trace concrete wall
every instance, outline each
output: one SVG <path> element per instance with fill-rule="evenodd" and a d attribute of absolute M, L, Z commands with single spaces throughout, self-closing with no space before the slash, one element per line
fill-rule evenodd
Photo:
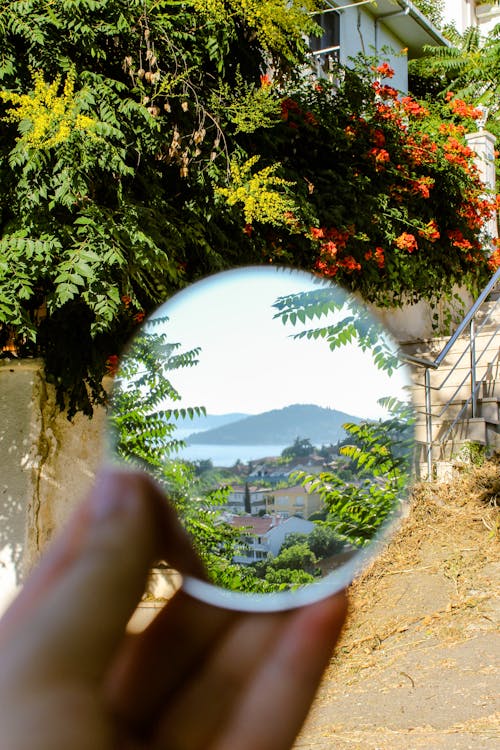
<path fill-rule="evenodd" d="M 73 508 L 89 487 L 102 457 L 101 445 L 105 416 L 104 409 L 97 409 L 92 421 L 79 415 L 70 423 L 56 405 L 53 387 L 45 382 L 41 362 L 34 360 L 0 360 L 0 611 L 12 596 L 27 570 L 31 568 L 56 530 L 61 528 Z"/>

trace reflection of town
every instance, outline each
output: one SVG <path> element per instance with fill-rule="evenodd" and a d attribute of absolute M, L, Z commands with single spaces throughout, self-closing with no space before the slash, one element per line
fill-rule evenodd
<path fill-rule="evenodd" d="M 299 539 L 312 533 L 318 527 L 315 522 L 325 520 L 327 512 L 320 494 L 314 491 L 310 482 L 301 483 L 296 476 L 301 472 L 312 477 L 326 471 L 335 471 L 348 478 L 350 460 L 338 454 L 338 446 L 323 446 L 318 453 L 308 440 L 302 440 L 302 455 L 288 458 L 269 457 L 244 463 L 239 462 L 231 469 L 235 480 L 219 486 L 227 492 L 225 504 L 219 508 L 222 520 L 241 533 L 241 550 L 233 559 L 235 563 L 247 565 L 278 556 L 289 538 Z M 351 556 L 353 549 L 351 545 L 336 542 L 335 563 L 331 562 L 331 570 Z"/>

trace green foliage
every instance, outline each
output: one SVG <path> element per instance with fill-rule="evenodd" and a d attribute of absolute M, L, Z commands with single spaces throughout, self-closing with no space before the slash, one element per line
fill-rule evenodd
<path fill-rule="evenodd" d="M 384 421 L 344 425 L 353 440 L 352 445 L 342 447 L 341 452 L 351 458 L 358 468 L 361 480 L 350 483 L 345 482 L 335 471 L 322 472 L 318 475 L 308 475 L 304 472 L 299 472 L 299 478 L 311 491 L 319 493 L 328 511 L 324 524 L 345 542 L 357 546 L 364 546 L 370 543 L 379 529 L 398 508 L 405 492 L 409 478 L 413 453 L 413 420 L 411 408 L 393 399 L 385 401 L 392 417 Z"/>
<path fill-rule="evenodd" d="M 500 136 L 500 26 L 495 27 L 484 39 L 477 26 L 471 26 L 461 34 L 452 29 L 448 34 L 452 43 L 451 47 L 424 47 L 424 57 L 411 62 L 409 68 L 411 76 L 411 85 L 423 95 L 437 93 L 443 95 L 452 92 L 456 98 L 463 99 L 474 106 L 483 105 L 489 108 L 488 128 L 496 135 Z"/>
<path fill-rule="evenodd" d="M 435 25 L 439 28 L 442 24 L 443 20 L 444 0 L 413 0 L 415 6 Z"/>
<path fill-rule="evenodd" d="M 315 449 L 308 438 L 301 438 L 297 437 L 292 445 L 284 449 L 281 454 L 281 457 L 285 459 L 291 459 L 309 456 Z"/>
<path fill-rule="evenodd" d="M 196 365 L 199 349 L 180 352 L 180 344 L 169 342 L 166 334 L 161 329 L 168 319 L 158 318 L 149 321 L 136 336 L 122 362 L 119 373 L 114 380 L 112 411 L 110 420 L 113 448 L 116 455 L 127 462 L 145 466 L 160 481 L 164 481 L 171 457 L 185 443 L 174 436 L 177 419 L 205 415 L 204 407 L 173 408 L 169 405 L 180 400 L 180 396 L 169 380 L 169 373 L 177 369 Z"/>
<path fill-rule="evenodd" d="M 355 341 L 363 351 L 369 351 L 377 368 L 386 370 L 390 376 L 402 364 L 398 357 L 393 343 L 388 339 L 383 327 L 364 305 L 360 305 L 359 300 L 341 289 L 320 288 L 316 290 L 291 295 L 279 298 L 273 305 L 277 310 L 275 317 L 280 318 L 283 324 L 290 323 L 294 326 L 299 322 L 304 323 L 325 317 L 333 313 L 343 313 L 344 317 L 339 318 L 336 322 L 319 328 L 314 328 L 295 334 L 293 338 L 324 339 L 332 351 Z"/>

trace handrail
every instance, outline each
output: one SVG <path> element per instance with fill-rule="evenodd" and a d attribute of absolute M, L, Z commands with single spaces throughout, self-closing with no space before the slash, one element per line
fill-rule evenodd
<path fill-rule="evenodd" d="M 500 331 L 500 326 L 497 327 L 481 353 L 476 354 L 476 340 L 477 336 L 491 316 L 491 312 L 476 330 L 475 318 L 479 310 L 500 280 L 500 267 L 492 277 L 477 299 L 468 311 L 449 340 L 434 360 L 412 355 L 403 355 L 404 359 L 410 363 L 425 368 L 425 414 L 427 463 L 428 479 L 432 477 L 432 452 L 434 444 L 433 435 L 433 416 L 431 391 L 441 390 L 448 380 L 469 349 L 470 359 L 470 366 L 464 378 L 437 416 L 441 418 L 451 404 L 466 381 L 470 378 L 470 395 L 456 417 L 439 442 L 443 444 L 471 405 L 472 418 L 477 417 L 479 389 L 491 371 L 492 363 L 487 366 L 486 372 L 478 382 L 476 368 L 486 352 L 491 342 Z M 441 365 L 459 338 L 468 327 L 469 331 L 469 343 L 457 362 L 453 366 L 443 382 L 438 386 L 433 386 L 430 377 L 430 370 L 438 370 Z M 500 351 L 494 357 L 494 362 L 500 359 Z"/>
<path fill-rule="evenodd" d="M 451 349 L 459 337 L 470 324 L 472 320 L 483 303 L 489 295 L 497 283 L 500 279 L 500 269 L 499 267 L 477 299 L 466 314 L 459 326 L 443 349 L 434 361 L 437 367 L 439 366 Z"/>

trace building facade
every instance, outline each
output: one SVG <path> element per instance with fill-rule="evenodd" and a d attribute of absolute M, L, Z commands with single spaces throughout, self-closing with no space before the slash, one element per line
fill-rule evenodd
<path fill-rule="evenodd" d="M 339 62 L 344 65 L 350 65 L 355 57 L 360 54 L 368 56 L 372 55 L 379 59 L 387 60 L 395 72 L 392 85 L 399 90 L 406 92 L 408 88 L 408 59 L 420 57 L 424 45 L 439 46 L 447 46 L 448 42 L 437 28 L 408 0 L 379 0 L 375 3 L 370 0 L 363 0 L 356 2 L 349 0 L 325 0 L 325 10 L 317 13 L 317 21 L 324 31 L 323 36 L 312 40 L 311 46 L 317 61 L 318 75 L 328 76 L 333 62 Z"/>
<path fill-rule="evenodd" d="M 449 23 L 454 25 L 461 34 L 470 26 L 478 26 L 483 36 L 486 36 L 496 25 L 500 23 L 500 4 L 492 2 L 486 2 L 478 0 L 445 0 L 444 11 L 444 17 L 445 23 Z"/>

